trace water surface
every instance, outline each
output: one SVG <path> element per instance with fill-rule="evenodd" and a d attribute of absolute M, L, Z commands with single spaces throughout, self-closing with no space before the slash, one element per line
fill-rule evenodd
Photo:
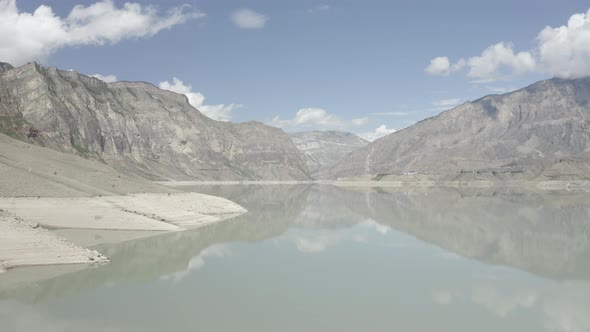
<path fill-rule="evenodd" d="M 186 189 L 226 197 L 246 207 L 250 212 L 237 218 L 196 230 L 160 235 L 132 241 L 94 247 L 111 258 L 110 264 L 64 274 L 39 282 L 17 286 L 0 285 L 0 331 L 274 331 L 590 331 L 590 196 L 577 194 L 541 195 L 513 192 L 439 190 L 432 192 L 400 192 L 382 188 L 342 188 L 313 185 L 288 186 L 278 185 L 252 186 L 201 186 Z"/>

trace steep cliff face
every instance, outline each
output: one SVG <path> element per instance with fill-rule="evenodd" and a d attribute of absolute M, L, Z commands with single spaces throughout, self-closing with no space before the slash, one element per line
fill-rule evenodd
<path fill-rule="evenodd" d="M 366 175 L 401 174 L 414 172 L 433 174 L 441 176 L 490 171 L 496 173 L 522 174 L 526 177 L 534 177 L 541 173 L 543 169 L 564 159 L 582 157 L 590 151 L 590 78 L 572 80 L 554 79 L 539 82 L 521 90 L 509 94 L 488 96 L 473 102 L 469 102 L 378 140 L 352 153 L 329 171 L 333 178 Z"/>
<path fill-rule="evenodd" d="M 360 147 L 366 146 L 369 142 L 351 133 L 336 131 L 312 131 L 308 132 L 302 132 L 289 134 L 299 150 L 303 152 L 305 156 L 307 166 L 312 174 L 323 168 L 334 165 L 349 153 Z"/>
<path fill-rule="evenodd" d="M 64 152 L 76 153 L 87 158 L 100 160 L 123 172 L 154 179 L 309 179 L 308 172 L 301 154 L 286 134 L 281 130 L 256 122 L 238 123 L 228 123 L 211 120 L 192 107 L 185 96 L 162 90 L 150 84 L 141 82 L 125 82 L 107 83 L 75 72 L 43 67 L 33 62 L 21 67 L 6 70 L 0 76 L 0 130 L 13 137 L 29 141 Z"/>

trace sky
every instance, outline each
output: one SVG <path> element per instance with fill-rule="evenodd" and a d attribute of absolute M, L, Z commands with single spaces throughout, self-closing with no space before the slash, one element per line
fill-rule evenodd
<path fill-rule="evenodd" d="M 362 0 L 256 0 L 132 0 L 126 1 L 106 0 L 0 0 L 0 61 L 21 65 L 30 61 L 95 76 L 103 80 L 144 81 L 188 96 L 190 102 L 203 113 L 217 120 L 238 122 L 255 120 L 283 128 L 287 132 L 314 130 L 341 130 L 356 133 L 370 140 L 408 126 L 465 102 L 490 94 L 508 92 L 551 77 L 576 78 L 590 75 L 590 2 L 581 0 L 489 1 L 457 0 L 450 1 L 434 0 L 395 1 Z"/>

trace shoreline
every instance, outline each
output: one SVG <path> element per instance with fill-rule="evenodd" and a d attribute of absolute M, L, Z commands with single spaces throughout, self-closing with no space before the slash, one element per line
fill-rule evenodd
<path fill-rule="evenodd" d="M 0 276 L 14 268 L 49 265 L 94 264 L 108 262 L 108 258 L 85 247 L 109 243 L 115 243 L 206 226 L 248 212 L 243 207 L 224 198 L 196 193 L 178 191 L 165 193 L 131 193 L 126 195 L 81 197 L 0 197 Z M 330 185 L 341 187 L 373 188 L 382 187 L 413 190 L 418 189 L 426 190 L 439 188 L 478 189 L 515 188 L 539 192 L 562 192 L 577 191 L 590 192 L 590 181 L 489 181 L 483 180 L 461 181 L 390 180 L 376 181 L 358 179 L 354 180 L 276 181 L 160 181 L 153 184 L 169 188 L 209 185 Z"/>
<path fill-rule="evenodd" d="M 248 212 L 243 207 L 224 198 L 194 193 L 148 193 L 119 196 L 53 198 L 49 197 L 0 197 L 0 274 L 10 274 L 10 270 L 25 267 L 68 265 L 80 264 L 85 265 L 108 263 L 108 258 L 97 252 L 85 248 L 92 244 L 124 242 L 128 240 L 197 228 L 221 221 Z M 101 236 L 110 232 L 119 234 L 113 237 Z M 78 234 L 78 236 L 64 236 L 64 234 Z"/>
<path fill-rule="evenodd" d="M 308 184 L 329 185 L 343 187 L 383 187 L 404 189 L 427 188 L 454 188 L 477 189 L 502 188 L 517 188 L 532 191 L 579 191 L 590 192 L 590 180 L 511 180 L 507 181 L 473 180 L 442 181 L 432 180 L 418 180 L 409 178 L 406 180 L 387 180 L 377 181 L 358 179 L 360 180 L 330 180 L 296 181 L 185 181 L 159 181 L 154 183 L 167 187 L 174 188 L 195 186 L 216 185 L 296 185 Z"/>

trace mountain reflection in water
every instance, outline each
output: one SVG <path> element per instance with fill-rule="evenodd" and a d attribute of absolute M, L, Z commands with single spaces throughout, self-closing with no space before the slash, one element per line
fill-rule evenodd
<path fill-rule="evenodd" d="M 486 331 L 590 331 L 590 217 L 590 200 L 583 194 L 537 194 L 514 192 L 440 190 L 405 192 L 382 188 L 346 188 L 316 185 L 228 185 L 187 187 L 183 189 L 226 197 L 249 209 L 247 214 L 196 230 L 172 233 L 95 248 L 111 258 L 110 264 L 70 273 L 22 287 L 0 287 L 0 319 L 10 331 L 25 331 L 37 325 L 48 326 L 47 331 L 70 329 L 78 331 L 157 331 L 163 329 L 183 331 L 198 327 L 208 330 L 294 331 L 305 330 L 381 331 L 402 328 L 413 330 Z"/>

